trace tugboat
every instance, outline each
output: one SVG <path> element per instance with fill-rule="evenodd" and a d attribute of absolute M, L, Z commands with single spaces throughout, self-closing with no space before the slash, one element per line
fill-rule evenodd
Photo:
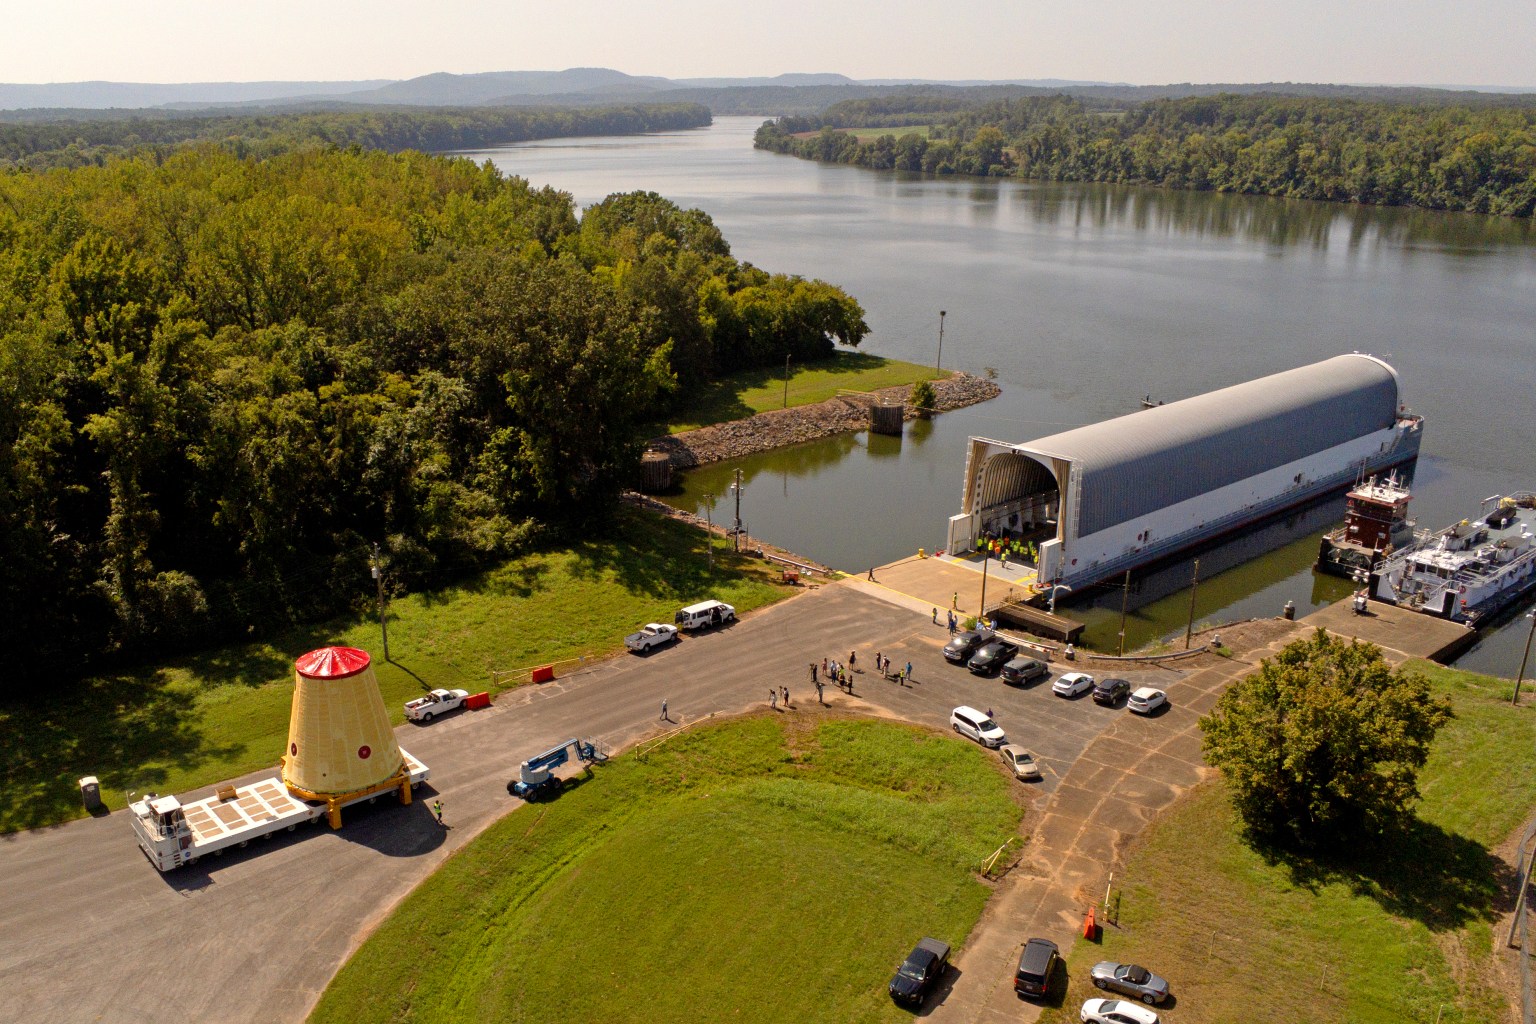
<path fill-rule="evenodd" d="M 1372 599 L 1477 626 L 1536 587 L 1536 494 L 1526 492 L 1507 497 L 1495 496 L 1483 501 L 1484 512 L 1475 520 L 1465 519 L 1434 534 L 1427 535 L 1408 549 L 1388 556 L 1378 563 L 1369 576 Z"/>
<path fill-rule="evenodd" d="M 1408 488 L 1394 474 L 1382 483 L 1373 477 L 1349 491 L 1346 497 L 1347 506 L 1345 523 L 1322 538 L 1315 568 L 1325 574 L 1360 579 L 1386 554 L 1403 551 L 1414 543 L 1415 522 L 1407 517 L 1407 506 L 1411 498 Z"/>

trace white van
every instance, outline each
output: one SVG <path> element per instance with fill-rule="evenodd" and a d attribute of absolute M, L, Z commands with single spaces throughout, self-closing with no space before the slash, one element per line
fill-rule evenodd
<path fill-rule="evenodd" d="M 693 630 L 722 625 L 735 619 L 735 611 L 732 606 L 716 600 L 710 600 L 683 608 L 675 614 L 674 621 L 681 629 Z"/>
<path fill-rule="evenodd" d="M 989 748 L 996 748 L 1008 742 L 1005 733 L 989 716 L 968 706 L 962 706 L 954 709 L 951 715 L 951 724 L 955 731 L 982 744 Z"/>

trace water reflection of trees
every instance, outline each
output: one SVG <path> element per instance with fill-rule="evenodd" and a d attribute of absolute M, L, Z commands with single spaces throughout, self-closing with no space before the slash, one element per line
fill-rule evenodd
<path fill-rule="evenodd" d="M 1314 201 L 1098 184 L 1038 184 L 1019 189 L 1039 222 L 1064 226 L 1121 227 L 1143 232 L 1182 232 L 1198 237 L 1237 238 L 1279 246 L 1310 246 L 1321 249 L 1342 241 L 1351 249 L 1373 246 L 1400 247 L 1426 243 L 1450 249 L 1485 250 L 1491 246 L 1526 246 L 1536 243 L 1536 232 L 1528 220 L 1397 207 L 1348 206 Z"/>

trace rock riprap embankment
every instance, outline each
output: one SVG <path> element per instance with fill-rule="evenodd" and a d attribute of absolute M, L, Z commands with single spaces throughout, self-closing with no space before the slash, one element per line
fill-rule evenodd
<path fill-rule="evenodd" d="M 820 403 L 757 414 L 748 418 L 650 440 L 648 447 L 668 453 L 673 466 L 682 469 L 737 458 L 842 433 L 866 429 L 869 424 L 868 405 L 905 403 L 911 387 L 903 385 L 860 394 L 836 397 Z M 994 382 L 963 373 L 956 373 L 945 379 L 932 382 L 937 398 L 934 412 L 942 412 L 975 404 L 994 398 L 1002 391 Z M 918 411 L 909 404 L 905 406 L 904 419 L 917 418 Z"/>

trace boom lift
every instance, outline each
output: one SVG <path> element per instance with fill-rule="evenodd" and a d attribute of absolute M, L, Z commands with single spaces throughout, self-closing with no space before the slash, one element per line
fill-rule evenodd
<path fill-rule="evenodd" d="M 509 793 L 530 802 L 553 797 L 562 787 L 565 782 L 554 774 L 555 769 L 570 762 L 573 752 L 579 762 L 589 765 L 607 759 L 606 750 L 600 750 L 596 743 L 574 738 L 564 741 L 544 752 L 523 762 L 520 766 L 518 778 L 507 785 Z"/>

